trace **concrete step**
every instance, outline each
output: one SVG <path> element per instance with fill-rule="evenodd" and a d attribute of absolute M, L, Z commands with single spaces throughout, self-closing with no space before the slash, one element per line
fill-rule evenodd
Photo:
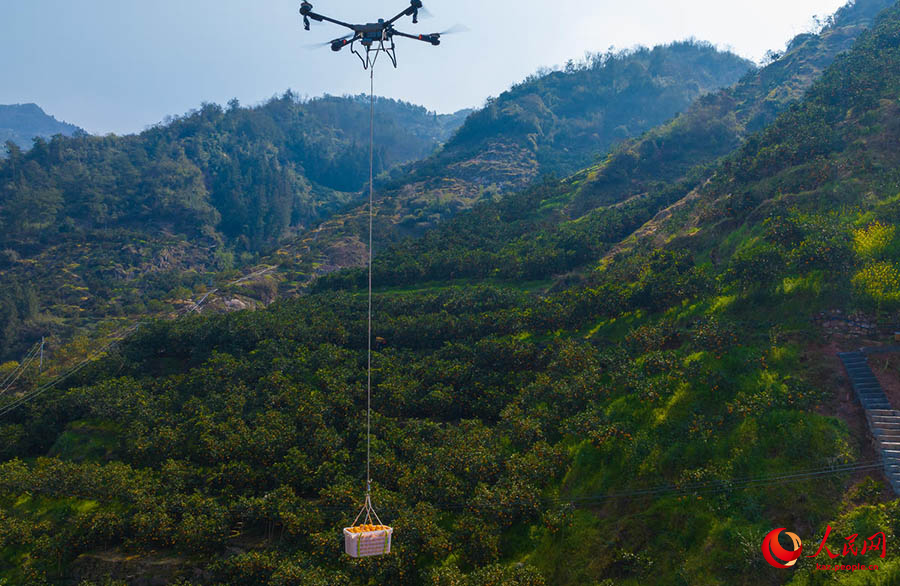
<path fill-rule="evenodd" d="M 874 435 L 880 438 L 895 437 L 893 436 L 900 437 L 900 430 L 893 430 L 881 428 L 876 426 L 872 430 Z"/>
<path fill-rule="evenodd" d="M 874 431 L 874 429 L 885 431 L 893 431 L 900 430 L 900 423 L 876 421 L 872 421 L 871 425 Z"/>
<path fill-rule="evenodd" d="M 874 415 L 891 415 L 900 416 L 900 411 L 890 409 L 888 410 L 871 410 L 870 413 Z"/>
<path fill-rule="evenodd" d="M 900 430 L 894 430 L 886 429 L 878 427 L 872 427 L 873 434 L 880 438 L 886 438 L 895 436 L 900 437 Z"/>

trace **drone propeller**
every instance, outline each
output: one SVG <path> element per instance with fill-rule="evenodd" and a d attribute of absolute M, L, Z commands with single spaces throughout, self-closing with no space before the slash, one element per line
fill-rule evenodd
<path fill-rule="evenodd" d="M 430 43 L 436 46 L 440 44 L 440 40 L 442 36 L 461 33 L 469 31 L 470 29 L 464 25 L 458 24 L 442 32 L 434 33 L 423 35 L 419 35 L 419 39 Z"/>
<path fill-rule="evenodd" d="M 420 17 L 422 18 L 429 19 L 434 17 L 433 13 L 424 6 L 420 0 L 416 2 L 412 2 L 412 23 L 417 24 Z"/>
<path fill-rule="evenodd" d="M 438 36 L 438 37 L 446 35 L 463 33 L 471 31 L 468 27 L 462 24 L 457 24 L 442 32 L 436 33 L 432 33 L 432 36 Z"/>

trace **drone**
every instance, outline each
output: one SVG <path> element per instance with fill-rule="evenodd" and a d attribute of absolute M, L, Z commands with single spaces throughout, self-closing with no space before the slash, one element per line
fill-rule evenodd
<path fill-rule="evenodd" d="M 352 33 L 324 44 L 331 46 L 332 51 L 338 52 L 349 45 L 352 53 L 360 59 L 365 70 L 373 66 L 379 53 L 384 52 L 389 56 L 395 68 L 397 67 L 396 48 L 394 41 L 395 36 L 426 42 L 434 46 L 440 45 L 442 35 L 448 32 L 419 35 L 408 34 L 395 29 L 394 24 L 405 16 L 411 16 L 414 24 L 418 23 L 419 11 L 423 9 L 423 2 L 419 0 L 410 0 L 410 6 L 394 17 L 388 20 L 380 19 L 376 22 L 360 25 L 343 22 L 314 12 L 312 3 L 303 0 L 300 8 L 305 30 L 310 31 L 310 20 L 318 22 L 328 22 L 351 29 Z M 364 53 L 356 49 L 357 42 L 365 49 Z"/>

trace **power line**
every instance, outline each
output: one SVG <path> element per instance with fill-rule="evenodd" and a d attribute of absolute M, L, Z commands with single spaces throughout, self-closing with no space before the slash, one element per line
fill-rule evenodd
<path fill-rule="evenodd" d="M 476 501 L 432 503 L 436 508 L 444 510 L 512 510 L 517 506 L 530 506 L 534 505 L 551 506 L 571 506 L 575 508 L 584 508 L 612 500 L 639 499 L 656 499 L 676 496 L 699 495 L 710 495 L 756 488 L 763 488 L 827 477 L 882 468 L 885 464 L 884 460 L 871 460 L 771 476 L 764 476 L 740 479 L 722 479 L 689 485 L 668 485 L 647 489 L 602 493 L 581 497 L 564 497 L 509 500 L 501 504 L 480 503 Z M 344 511 L 345 507 L 338 505 L 325 505 L 315 507 L 323 511 Z"/>
<path fill-rule="evenodd" d="M 25 394 L 0 408 L 0 418 L 25 403 L 29 402 L 75 374 L 92 362 L 116 347 L 141 326 L 145 324 L 150 320 L 143 319 L 126 328 L 118 331 L 112 335 L 110 341 L 98 350 L 92 353 L 69 370 L 31 392 Z M 223 288 L 232 286 L 274 270 L 275 266 L 267 266 L 260 269 L 222 286 Z M 188 313 L 198 310 L 218 288 L 206 294 L 200 301 L 187 308 L 183 309 L 177 313 L 175 319 L 182 317 Z M 32 351 L 31 361 L 33 360 L 37 352 L 37 345 Z"/>
<path fill-rule="evenodd" d="M 35 358 L 37 354 L 39 345 L 35 344 L 13 371 L 12 370 L 0 385 L 0 395 L 6 393 L 22 375 L 30 364 Z"/>

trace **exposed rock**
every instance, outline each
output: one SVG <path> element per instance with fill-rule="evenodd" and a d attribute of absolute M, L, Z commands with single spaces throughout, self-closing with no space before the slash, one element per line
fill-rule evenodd
<path fill-rule="evenodd" d="M 244 302 L 239 299 L 233 298 L 235 299 L 228 299 L 224 301 L 225 306 L 227 311 L 239 311 L 247 309 L 248 305 Z"/>

